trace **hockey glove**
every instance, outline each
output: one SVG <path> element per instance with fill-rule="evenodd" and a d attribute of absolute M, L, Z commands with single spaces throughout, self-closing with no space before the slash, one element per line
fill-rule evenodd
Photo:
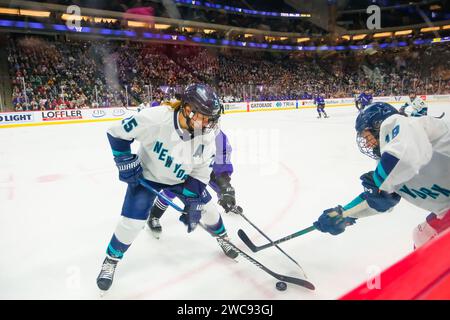
<path fill-rule="evenodd" d="M 405 110 L 407 106 L 406 104 L 402 106 L 399 108 L 399 114 L 406 116 L 407 116 L 407 115 Z"/>
<path fill-rule="evenodd" d="M 369 206 L 379 212 L 385 212 L 392 208 L 399 203 L 401 197 L 396 193 L 390 193 L 380 190 L 375 183 L 373 176 L 374 172 L 371 171 L 364 174 L 360 177 L 365 192 L 362 196 L 367 202 Z"/>
<path fill-rule="evenodd" d="M 230 185 L 225 188 L 221 189 L 219 195 L 219 205 L 223 207 L 226 213 L 230 212 L 235 206 L 236 205 L 235 192 L 234 188 Z"/>
<path fill-rule="evenodd" d="M 318 221 L 314 222 L 314 226 L 318 230 L 325 233 L 329 233 L 333 235 L 337 235 L 345 231 L 346 226 L 354 224 L 356 220 L 355 218 L 345 217 L 342 216 L 344 210 L 340 204 L 339 206 L 325 210 L 321 216 L 319 217 Z"/>
<path fill-rule="evenodd" d="M 216 185 L 216 191 L 219 199 L 218 204 L 223 207 L 226 213 L 230 212 L 236 206 L 235 189 L 231 186 L 230 181 L 231 179 L 229 173 L 223 173 L 215 176 L 214 171 L 211 174 L 211 179 L 210 184 L 212 183 Z"/>
<path fill-rule="evenodd" d="M 113 158 L 119 171 L 119 179 L 122 181 L 127 183 L 132 186 L 136 186 L 139 185 L 139 179 L 142 178 L 142 169 L 139 158 L 136 154 L 131 154 Z"/>
<path fill-rule="evenodd" d="M 179 219 L 182 222 L 188 227 L 187 232 L 189 233 L 195 230 L 201 218 L 201 215 L 204 205 L 203 201 L 202 203 L 199 198 L 187 198 L 184 200 L 185 204 L 184 210 L 185 214 L 182 214 Z"/>

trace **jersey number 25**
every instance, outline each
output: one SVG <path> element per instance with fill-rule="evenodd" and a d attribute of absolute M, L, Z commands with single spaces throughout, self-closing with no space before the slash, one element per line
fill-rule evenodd
<path fill-rule="evenodd" d="M 123 120 L 122 121 L 123 127 L 126 132 L 130 132 L 133 128 L 137 127 L 138 123 L 137 125 L 136 119 L 131 117 L 132 118 L 127 118 Z"/>

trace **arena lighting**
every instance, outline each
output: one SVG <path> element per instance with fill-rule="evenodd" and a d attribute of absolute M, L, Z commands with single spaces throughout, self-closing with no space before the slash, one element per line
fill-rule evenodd
<path fill-rule="evenodd" d="M 109 23 L 113 23 L 117 22 L 117 19 L 110 18 L 98 17 L 94 17 L 94 22 L 98 23 L 105 22 L 105 21 Z"/>
<path fill-rule="evenodd" d="M 388 37 L 392 36 L 392 32 L 383 32 L 381 33 L 376 33 L 372 36 L 375 38 Z"/>
<path fill-rule="evenodd" d="M 346 40 L 350 40 L 351 39 L 350 35 L 345 35 L 341 37 L 342 39 Z"/>
<path fill-rule="evenodd" d="M 441 29 L 445 30 L 450 29 L 450 25 L 446 25 L 441 27 L 443 28 Z"/>
<path fill-rule="evenodd" d="M 127 30 L 121 32 L 126 35 L 128 37 L 135 37 L 137 36 L 136 32 Z"/>
<path fill-rule="evenodd" d="M 19 9 L 19 15 L 25 16 L 42 17 L 47 18 L 50 16 L 50 12 L 49 11 L 45 11 L 27 10 Z"/>
<path fill-rule="evenodd" d="M 213 44 L 221 44 L 225 46 L 246 47 L 266 49 L 298 51 L 319 51 L 364 50 L 372 48 L 385 48 L 404 47 L 409 45 L 404 41 L 400 42 L 384 43 L 375 46 L 370 44 L 366 45 L 334 46 L 302 46 L 280 45 L 275 44 L 271 46 L 267 43 L 241 42 L 243 41 L 218 40 L 210 38 L 205 38 L 197 37 L 191 38 L 179 35 L 163 34 L 154 34 L 145 32 L 141 35 L 146 39 L 162 39 L 167 41 L 186 42 L 193 41 L 198 43 Z M 55 24 L 45 25 L 41 23 L 20 21 L 0 20 L 0 27 L 4 27 L 8 28 L 12 27 L 26 29 L 51 29 L 63 32 L 77 32 L 68 28 L 64 25 L 59 25 Z M 119 36 L 131 38 L 138 38 L 137 32 L 125 30 L 115 30 L 104 28 L 98 29 L 96 28 L 84 27 L 78 32 L 95 34 Z M 416 39 L 413 43 L 417 45 L 450 42 L 450 37 L 442 37 L 444 38 L 425 39 Z"/>
<path fill-rule="evenodd" d="M 248 14 L 255 15 L 269 16 L 280 17 L 297 18 L 306 17 L 311 17 L 311 14 L 290 13 L 280 12 L 270 12 L 256 10 L 252 10 L 243 8 L 236 7 L 225 5 L 216 4 L 208 2 L 195 1 L 189 0 L 175 0 L 176 3 L 198 6 L 202 6 L 215 9 L 224 10 L 230 12 L 235 12 Z"/>
<path fill-rule="evenodd" d="M 407 30 L 396 31 L 394 34 L 395 36 L 399 36 L 408 35 L 412 33 L 414 31 L 411 29 Z"/>
<path fill-rule="evenodd" d="M 66 31 L 69 29 L 64 25 L 53 25 L 53 29 L 57 31 Z"/>
<path fill-rule="evenodd" d="M 128 21 L 128 26 L 131 27 L 137 27 L 148 28 L 149 26 L 149 24 L 147 23 L 135 21 Z"/>
<path fill-rule="evenodd" d="M 421 27 L 420 32 L 428 32 L 437 31 L 441 28 L 439 27 L 428 27 L 424 28 L 422 28 Z"/>
<path fill-rule="evenodd" d="M 90 17 L 84 16 L 79 16 L 75 15 L 63 14 L 61 17 L 61 19 L 66 21 L 69 20 L 86 20 Z"/>
<path fill-rule="evenodd" d="M 355 35 L 351 38 L 354 40 L 364 40 L 362 39 L 366 38 L 367 34 L 357 34 L 359 35 Z"/>
<path fill-rule="evenodd" d="M 439 43 L 446 42 L 450 41 L 450 37 L 445 37 L 441 38 L 436 38 L 432 39 L 431 43 Z"/>
<path fill-rule="evenodd" d="M 0 8 L 0 14 L 6 14 L 15 15 L 19 15 L 19 9 L 2 8 Z"/>
<path fill-rule="evenodd" d="M 29 22 L 29 27 L 35 29 L 45 29 L 45 28 L 44 24 L 35 22 Z"/>
<path fill-rule="evenodd" d="M 415 40 L 412 42 L 416 45 L 421 45 L 426 43 L 426 41 L 422 39 L 417 39 L 419 40 Z"/>
<path fill-rule="evenodd" d="M 310 38 L 308 37 L 304 37 L 306 38 L 297 38 L 297 43 L 306 42 L 310 40 Z"/>
<path fill-rule="evenodd" d="M 155 23 L 154 28 L 160 30 L 167 29 L 171 27 L 171 25 L 161 24 L 156 24 Z"/>
<path fill-rule="evenodd" d="M 63 14 L 61 17 L 62 20 L 85 20 L 94 19 L 95 22 L 98 23 L 104 22 L 113 23 L 117 22 L 117 19 L 111 18 L 100 17 L 82 16 L 71 15 L 67 14 Z"/>
<path fill-rule="evenodd" d="M 206 34 L 210 34 L 216 32 L 216 30 L 212 29 L 203 29 L 202 31 Z"/>
<path fill-rule="evenodd" d="M 101 29 L 100 32 L 102 35 L 108 35 L 112 34 L 112 30 L 108 29 Z"/>

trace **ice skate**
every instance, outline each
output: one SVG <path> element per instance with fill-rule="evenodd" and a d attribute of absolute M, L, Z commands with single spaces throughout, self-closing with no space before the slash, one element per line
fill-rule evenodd
<path fill-rule="evenodd" d="M 216 240 L 217 240 L 219 245 L 222 249 L 223 251 L 226 256 L 232 259 L 236 259 L 237 258 L 239 254 L 232 246 L 227 243 L 223 241 L 221 241 L 221 239 L 225 239 L 225 240 L 229 241 L 229 239 L 227 235 L 223 235 L 225 236 L 217 237 Z"/>
<path fill-rule="evenodd" d="M 162 229 L 159 218 L 153 217 L 150 216 L 148 220 L 147 221 L 147 225 L 153 237 L 159 240 L 162 232 Z"/>
<path fill-rule="evenodd" d="M 112 284 L 116 267 L 119 260 L 115 259 L 112 258 L 107 256 L 104 261 L 102 265 L 100 273 L 97 278 L 97 285 L 100 290 L 100 295 L 103 296 L 110 288 Z"/>

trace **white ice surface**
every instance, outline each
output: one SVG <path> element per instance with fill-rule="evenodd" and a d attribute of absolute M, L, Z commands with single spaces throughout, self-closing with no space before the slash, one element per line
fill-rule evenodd
<path fill-rule="evenodd" d="M 104 257 L 106 248 L 119 217 L 126 185 L 119 181 L 105 132 L 111 122 L 101 123 L 12 128 L 0 130 L 0 299 L 99 299 L 95 280 Z M 236 263 L 225 257 L 215 241 L 199 228 L 193 234 L 187 234 L 175 211 L 170 208 L 162 219 L 163 233 L 159 241 L 143 230 L 118 266 L 113 287 L 103 299 L 335 299 L 404 256 L 412 250 L 411 231 L 424 219 L 427 213 L 403 201 L 390 213 L 360 220 L 338 237 L 315 232 L 285 242 L 281 246 L 302 265 L 309 279 L 318 288 L 313 292 L 290 284 L 285 292 L 275 290 L 276 280 L 242 258 Z M 357 113 L 355 108 L 327 108 L 330 119 L 317 119 L 314 109 L 301 110 L 231 114 L 223 117 L 222 126 L 232 143 L 235 172 L 232 179 L 239 203 L 248 217 L 274 240 L 295 232 L 312 224 L 325 209 L 349 202 L 362 191 L 358 176 L 375 168 L 375 161 L 359 153 L 355 142 L 354 121 Z M 300 277 L 299 268 L 273 247 L 251 255 L 277 273 Z M 234 243 L 250 253 L 237 236 L 236 231 L 242 227 L 259 246 L 267 241 L 239 216 L 223 214 L 224 222 Z M 446 106 L 433 104 L 430 108 L 431 115 L 439 115 Z"/>

